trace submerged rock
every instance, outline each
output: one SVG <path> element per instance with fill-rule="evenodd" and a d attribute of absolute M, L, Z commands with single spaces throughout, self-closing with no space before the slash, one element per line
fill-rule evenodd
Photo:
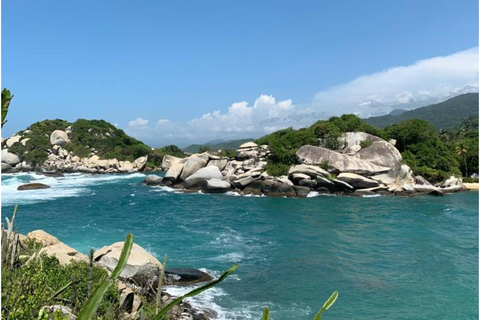
<path fill-rule="evenodd" d="M 43 189 L 47 189 L 51 186 L 40 183 L 31 183 L 29 184 L 25 184 L 17 187 L 17 190 L 21 191 L 24 190 L 30 190 Z"/>
<path fill-rule="evenodd" d="M 143 182 L 147 185 L 150 186 L 154 186 L 162 184 L 163 178 L 159 176 L 155 175 L 151 174 L 153 175 L 148 175 Z"/>
<path fill-rule="evenodd" d="M 211 276 L 204 272 L 196 269 L 172 268 L 165 270 L 165 276 L 164 280 L 166 285 L 177 285 L 184 286 L 213 280 Z"/>

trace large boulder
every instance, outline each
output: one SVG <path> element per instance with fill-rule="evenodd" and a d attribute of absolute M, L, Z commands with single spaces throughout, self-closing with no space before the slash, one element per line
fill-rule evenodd
<path fill-rule="evenodd" d="M 338 139 L 341 147 L 345 148 L 355 146 L 360 146 L 362 142 L 366 141 L 373 142 L 380 141 L 384 141 L 384 140 L 376 136 L 363 132 L 346 132 Z"/>
<path fill-rule="evenodd" d="M 133 172 L 134 170 L 134 165 L 129 161 L 119 161 L 119 170 L 122 172 Z"/>
<path fill-rule="evenodd" d="M 58 145 L 62 146 L 69 142 L 70 141 L 66 132 L 61 130 L 56 130 L 52 132 L 50 136 L 50 144 L 53 145 Z"/>
<path fill-rule="evenodd" d="M 1 152 L 1 162 L 4 163 L 14 166 L 19 163 L 20 163 L 20 158 L 16 155 L 12 153 L 8 152 L 8 149 L 2 149 Z"/>
<path fill-rule="evenodd" d="M 143 182 L 147 185 L 152 186 L 161 185 L 163 180 L 162 177 L 155 175 L 148 175 Z"/>
<path fill-rule="evenodd" d="M 146 167 L 148 161 L 148 157 L 147 156 L 143 156 L 136 159 L 135 160 L 133 164 L 134 169 L 135 169 L 138 171 L 143 171 Z"/>
<path fill-rule="evenodd" d="M 215 179 L 219 179 L 220 181 L 223 177 L 218 167 L 214 166 L 209 166 L 207 167 L 201 168 L 197 171 L 191 175 L 187 177 L 184 181 L 184 183 L 187 188 L 198 187 L 202 185 L 206 180 Z"/>
<path fill-rule="evenodd" d="M 364 148 L 357 152 L 354 156 L 359 159 L 369 161 L 369 162 L 383 167 L 388 167 L 392 169 L 387 173 L 393 177 L 397 175 L 398 171 L 400 168 L 402 161 L 402 157 L 399 151 L 391 144 L 385 141 L 381 140 L 373 142 L 369 147 Z"/>
<path fill-rule="evenodd" d="M 178 180 L 182 172 L 184 165 L 183 163 L 179 162 L 172 164 L 171 166 L 166 173 L 164 177 L 165 180 L 174 183 Z"/>
<path fill-rule="evenodd" d="M 304 145 L 298 149 L 296 155 L 299 162 L 304 164 L 313 165 L 322 165 L 327 164 L 331 170 L 337 173 L 345 172 L 354 173 L 367 176 L 388 172 L 391 168 L 377 165 L 365 160 L 339 153 L 325 148 L 308 145 Z"/>
<path fill-rule="evenodd" d="M 9 148 L 14 144 L 20 141 L 22 137 L 23 136 L 18 135 L 14 135 L 16 136 L 13 136 L 6 140 L 6 144 L 7 148 Z"/>
<path fill-rule="evenodd" d="M 181 173 L 180 178 L 182 180 L 184 180 L 191 175 L 200 169 L 206 166 L 207 162 L 205 158 L 197 156 L 198 155 L 193 155 L 189 157 L 188 157 L 183 166 L 183 169 Z"/>
<path fill-rule="evenodd" d="M 76 250 L 61 242 L 55 237 L 42 230 L 36 230 L 27 234 L 27 238 L 32 239 L 42 244 L 43 246 L 39 252 L 39 254 L 45 254 L 49 256 L 55 256 L 59 261 L 60 265 L 66 265 L 72 261 L 81 261 L 88 262 L 88 259 L 86 255 L 80 253 Z"/>
<path fill-rule="evenodd" d="M 225 168 L 228 162 L 228 160 L 226 159 L 213 159 L 208 162 L 207 166 L 214 166 L 218 167 L 220 171 L 223 171 Z"/>
<path fill-rule="evenodd" d="M 329 172 L 323 169 L 318 166 L 302 164 L 298 164 L 300 165 L 295 165 L 290 168 L 288 174 L 289 178 L 293 176 L 295 174 L 302 174 L 307 175 L 313 179 L 315 179 L 318 175 L 323 176 L 328 176 Z"/>
<path fill-rule="evenodd" d="M 178 162 L 183 159 L 170 155 L 166 155 L 162 158 L 162 162 L 161 166 L 162 170 L 168 170 L 173 164 L 178 163 Z"/>
<path fill-rule="evenodd" d="M 219 179 L 211 179 L 202 184 L 202 190 L 208 193 L 223 193 L 229 191 L 232 187 L 230 183 L 227 181 Z"/>
<path fill-rule="evenodd" d="M 444 193 L 442 190 L 434 186 L 430 185 L 420 185 L 414 184 L 416 185 L 412 185 L 413 188 L 416 192 L 429 194 L 436 195 L 443 195 Z"/>
<path fill-rule="evenodd" d="M 345 182 L 352 186 L 353 188 L 357 189 L 361 189 L 377 187 L 379 186 L 379 183 L 376 181 L 357 174 L 349 173 L 340 173 L 342 174 L 338 175 L 337 179 Z"/>
<path fill-rule="evenodd" d="M 149 281 L 150 280 L 157 278 L 162 268 L 161 264 L 157 259 L 136 243 L 134 243 L 132 247 L 131 253 L 123 270 L 119 276 L 124 279 L 132 280 L 139 285 L 146 286 Z M 117 265 L 119 260 L 124 243 L 122 242 L 117 242 L 111 245 L 103 247 L 94 253 L 94 261 L 98 264 L 104 267 L 107 271 L 112 272 Z"/>
<path fill-rule="evenodd" d="M 236 151 L 236 157 L 239 159 L 257 158 L 259 155 L 258 145 L 254 142 L 246 142 L 239 146 L 239 147 Z"/>
<path fill-rule="evenodd" d="M 463 186 L 462 180 L 452 175 L 451 177 L 446 180 L 441 184 L 441 187 L 460 186 Z"/>
<path fill-rule="evenodd" d="M 166 285 L 170 285 L 185 286 L 208 281 L 212 281 L 212 277 L 206 273 L 202 271 L 195 269 L 172 268 L 165 271 L 165 275 L 164 282 Z"/>

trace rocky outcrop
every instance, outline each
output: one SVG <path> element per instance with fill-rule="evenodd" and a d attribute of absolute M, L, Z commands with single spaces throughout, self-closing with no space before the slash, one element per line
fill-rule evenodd
<path fill-rule="evenodd" d="M 389 176 L 394 177 L 398 174 L 398 170 L 399 170 L 402 163 L 402 157 L 399 151 L 391 144 L 382 140 L 379 140 L 374 142 L 369 146 L 358 151 L 354 156 L 359 159 L 364 160 L 379 166 L 384 167 L 391 168 L 387 173 Z"/>
<path fill-rule="evenodd" d="M 188 188 L 200 187 L 203 184 L 207 181 L 213 179 L 221 180 L 223 177 L 218 167 L 214 166 L 211 166 L 207 167 L 201 168 L 191 175 L 184 179 L 184 185 Z"/>
<path fill-rule="evenodd" d="M 149 281 L 157 277 L 162 269 L 162 265 L 157 259 L 136 243 L 134 243 L 132 247 L 131 253 L 128 259 L 125 267 L 119 277 L 126 280 L 132 280 L 139 285 L 146 286 Z M 94 261 L 98 264 L 104 267 L 107 271 L 112 272 L 117 265 L 120 257 L 124 242 L 118 242 L 111 245 L 103 247 L 94 253 Z"/>
<path fill-rule="evenodd" d="M 212 277 L 206 273 L 202 271 L 195 269 L 172 268 L 165 270 L 165 275 L 164 281 L 165 285 L 169 285 L 184 286 L 191 285 L 203 282 L 211 281 Z"/>
<path fill-rule="evenodd" d="M 339 173 L 342 172 L 354 173 L 367 176 L 384 173 L 390 171 L 390 168 L 374 164 L 368 161 L 342 154 L 325 148 L 307 145 L 306 145 L 299 148 L 296 154 L 298 161 L 301 163 L 309 165 L 328 165 L 330 171 Z"/>
<path fill-rule="evenodd" d="M 1 150 L 1 162 L 7 164 L 12 167 L 13 167 L 20 163 L 20 158 L 16 155 L 9 152 L 8 153 L 8 149 L 5 149 Z"/>
<path fill-rule="evenodd" d="M 50 188 L 50 186 L 45 184 L 39 183 L 29 183 L 31 184 L 26 184 L 18 186 L 17 189 L 17 190 L 21 191 L 26 190 L 31 190 L 46 189 Z"/>
<path fill-rule="evenodd" d="M 229 191 L 232 187 L 230 183 L 227 181 L 219 179 L 211 179 L 205 181 L 202 186 L 202 190 L 205 192 L 210 193 L 223 193 Z"/>
<path fill-rule="evenodd" d="M 52 146 L 57 145 L 62 146 L 69 142 L 70 141 L 66 132 L 61 130 L 56 130 L 52 132 L 50 136 L 50 143 Z"/>
<path fill-rule="evenodd" d="M 264 195 L 268 196 L 285 197 L 296 197 L 296 192 L 294 187 L 286 183 L 285 183 L 271 179 L 266 180 L 258 180 L 251 183 L 243 190 L 244 194 Z"/>
<path fill-rule="evenodd" d="M 165 175 L 164 179 L 173 183 L 177 182 L 179 179 L 183 169 L 184 165 L 182 162 L 178 162 L 173 164 L 172 165 L 168 170 Z"/>
<path fill-rule="evenodd" d="M 147 185 L 152 186 L 160 185 L 162 184 L 163 178 L 159 176 L 155 175 L 148 175 L 143 182 Z"/>
<path fill-rule="evenodd" d="M 43 247 L 40 249 L 39 254 L 45 254 L 49 256 L 54 256 L 58 259 L 60 264 L 63 265 L 69 264 L 72 260 L 75 261 L 81 261 L 88 262 L 88 257 L 80 253 L 76 250 L 61 242 L 55 237 L 49 234 L 42 230 L 36 230 L 27 234 L 27 238 L 32 239 L 38 242 L 42 243 Z"/>
<path fill-rule="evenodd" d="M 188 177 L 200 169 L 206 166 L 208 160 L 203 157 L 199 157 L 198 155 L 193 155 L 189 157 L 188 157 L 184 163 L 182 172 L 180 176 L 180 179 L 184 181 Z"/>
<path fill-rule="evenodd" d="M 355 189 L 361 189 L 378 187 L 380 185 L 377 181 L 367 178 L 363 176 L 351 173 L 342 173 L 336 178 L 339 180 L 347 183 Z"/>
<path fill-rule="evenodd" d="M 177 163 L 183 159 L 170 155 L 166 155 L 162 158 L 162 162 L 161 166 L 162 170 L 163 170 L 167 171 L 173 164 Z"/>
<path fill-rule="evenodd" d="M 13 146 L 13 144 L 17 143 L 18 142 L 22 139 L 22 136 L 18 135 L 15 135 L 13 136 L 8 139 L 7 139 L 5 143 L 7 148 L 9 148 Z"/>
<path fill-rule="evenodd" d="M 346 148 L 356 146 L 361 146 L 361 143 L 367 141 L 371 142 L 384 141 L 384 140 L 379 137 L 364 132 L 360 132 L 359 131 L 355 132 L 347 132 L 345 133 L 338 139 L 341 147 Z"/>

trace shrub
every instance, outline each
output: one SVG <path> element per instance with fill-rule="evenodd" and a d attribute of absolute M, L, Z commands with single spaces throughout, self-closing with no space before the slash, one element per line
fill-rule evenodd
<path fill-rule="evenodd" d="M 88 298 L 88 285 L 89 265 L 84 262 L 73 262 L 66 266 L 61 266 L 56 258 L 42 255 L 35 260 L 18 268 L 13 269 L 7 268 L 2 268 L 2 294 L 6 295 L 6 299 L 2 299 L 2 319 L 36 319 L 41 307 L 57 303 L 51 297 L 60 289 L 74 279 L 78 281 L 59 295 L 61 305 L 68 301 L 75 313 L 84 306 Z M 119 315 L 118 292 L 113 285 L 107 291 L 97 312 L 97 318 L 110 319 L 117 319 Z M 92 287 L 98 285 L 103 278 L 107 276 L 107 272 L 99 267 L 93 267 Z"/>
<path fill-rule="evenodd" d="M 279 163 L 275 163 L 269 162 L 268 164 L 267 162 L 266 170 L 268 174 L 274 176 L 278 176 L 287 175 L 290 167 L 290 165 L 286 164 Z"/>

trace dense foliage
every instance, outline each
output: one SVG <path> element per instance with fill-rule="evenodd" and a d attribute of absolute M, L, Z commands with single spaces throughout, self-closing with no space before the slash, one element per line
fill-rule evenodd
<path fill-rule="evenodd" d="M 89 296 L 88 287 L 90 268 L 87 262 L 73 262 L 66 266 L 61 266 L 56 258 L 42 255 L 36 259 L 24 265 L 20 268 L 12 268 L 2 267 L 2 295 L 6 295 L 2 300 L 2 319 L 36 319 L 42 306 L 61 304 L 69 306 L 76 313 L 84 306 Z M 108 319 L 118 319 L 120 308 L 118 301 L 118 291 L 113 285 L 107 291 L 97 312 L 97 318 Z M 95 288 L 108 273 L 100 267 L 93 267 L 91 288 Z M 57 297 L 52 298 L 59 290 L 73 280 L 75 284 L 70 286 Z"/>
<path fill-rule="evenodd" d="M 149 154 L 149 166 L 152 167 L 157 167 L 161 165 L 163 157 L 166 155 L 170 155 L 181 158 L 184 158 L 186 155 L 178 146 L 174 145 L 168 145 L 163 147 L 152 150 Z"/>
<path fill-rule="evenodd" d="M 478 118 L 479 110 L 479 93 L 467 93 L 455 97 L 440 103 L 404 112 L 400 114 L 397 112 L 382 116 L 365 119 L 367 123 L 377 126 L 381 128 L 407 120 L 418 119 L 424 120 L 428 122 L 437 129 L 445 129 L 450 128 L 469 117 L 473 117 Z"/>
<path fill-rule="evenodd" d="M 296 130 L 289 128 L 277 131 L 258 139 L 256 143 L 269 145 L 273 154 L 270 156 L 267 168 L 268 173 L 277 176 L 287 174 L 290 166 L 296 162 L 295 152 L 303 145 L 316 145 L 335 150 L 341 148 L 338 138 L 345 132 L 361 131 L 375 135 L 385 139 L 397 139 L 396 146 L 402 154 L 405 163 L 411 167 L 415 174 L 421 175 L 433 182 L 437 182 L 447 178 L 451 175 L 459 175 L 468 176 L 478 171 L 478 118 L 467 118 L 463 122 L 448 130 L 437 131 L 432 125 L 423 120 L 409 120 L 381 129 L 367 123 L 355 115 L 348 114 L 340 117 L 333 117 L 326 121 L 319 121 L 307 128 Z M 362 141 L 362 147 L 368 147 L 370 143 Z"/>

